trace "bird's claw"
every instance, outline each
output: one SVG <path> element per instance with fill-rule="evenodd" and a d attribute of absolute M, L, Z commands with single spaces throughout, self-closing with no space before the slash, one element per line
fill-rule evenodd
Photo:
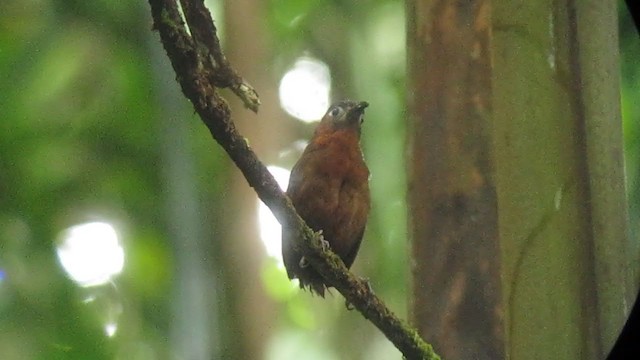
<path fill-rule="evenodd" d="M 307 259 L 303 256 L 300 259 L 299 263 L 299 267 L 301 268 L 305 268 L 309 266 L 309 263 Z"/>
<path fill-rule="evenodd" d="M 320 241 L 322 250 L 325 251 L 329 249 L 330 249 L 330 243 L 326 240 L 324 238 L 322 234 L 322 230 L 321 230 L 316 234 L 318 234 Z M 300 257 L 299 266 L 301 268 L 305 268 L 309 266 L 309 263 L 305 256 Z"/>
<path fill-rule="evenodd" d="M 320 240 L 321 246 L 323 251 L 330 249 L 330 243 L 325 239 L 323 235 L 322 231 L 321 229 L 318 233 Z"/>

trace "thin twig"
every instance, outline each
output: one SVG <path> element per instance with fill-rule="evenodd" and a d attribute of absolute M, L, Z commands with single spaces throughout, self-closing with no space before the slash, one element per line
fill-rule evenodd
<path fill-rule="evenodd" d="M 295 244 L 315 269 L 359 311 L 385 334 L 404 355 L 408 359 L 440 359 L 432 347 L 421 339 L 416 330 L 410 327 L 391 312 L 372 291 L 367 282 L 352 275 L 339 257 L 322 246 L 319 234 L 311 230 L 299 216 L 288 197 L 281 190 L 273 177 L 249 146 L 245 138 L 240 135 L 231 119 L 228 104 L 216 91 L 216 87 L 230 87 L 245 102 L 257 107 L 257 94 L 231 67 L 222 51 L 211 16 L 201 0 L 180 0 L 189 28 L 188 33 L 175 0 L 149 0 L 155 29 L 159 32 L 164 47 L 171 62 L 185 96 L 191 101 L 195 109 L 217 142 L 223 147 L 261 199 L 271 210 L 282 225 L 296 230 L 300 235 Z"/>

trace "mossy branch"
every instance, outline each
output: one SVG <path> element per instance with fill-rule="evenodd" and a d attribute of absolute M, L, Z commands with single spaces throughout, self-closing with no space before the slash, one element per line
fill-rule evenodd
<path fill-rule="evenodd" d="M 159 32 L 161 41 L 170 60 L 184 94 L 190 101 L 215 140 L 222 146 L 264 203 L 268 206 L 282 225 L 295 230 L 301 235 L 296 239 L 296 245 L 314 268 L 333 286 L 366 318 L 382 331 L 389 340 L 409 359 L 440 359 L 430 345 L 420 338 L 417 331 L 395 316 L 373 292 L 367 282 L 351 274 L 339 257 L 329 250 L 323 249 L 319 234 L 310 229 L 297 213 L 290 200 L 282 191 L 271 174 L 248 145 L 248 141 L 240 135 L 231 119 L 231 114 L 228 104 L 217 92 L 217 88 L 228 88 L 241 98 L 247 107 L 257 112 L 260 102 L 256 91 L 232 69 L 221 48 L 215 25 L 209 12 L 202 0 L 180 0 L 181 10 L 185 15 L 186 27 L 176 0 L 149 0 L 155 29 Z"/>

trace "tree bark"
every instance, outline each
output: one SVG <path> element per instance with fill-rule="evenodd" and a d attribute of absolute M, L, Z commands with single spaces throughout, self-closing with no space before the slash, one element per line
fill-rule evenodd
<path fill-rule="evenodd" d="M 497 204 L 494 176 L 493 140 L 492 136 L 491 25 L 489 1 L 480 0 L 467 2 L 447 1 L 409 1 L 407 10 L 408 20 L 409 114 L 413 128 L 410 132 L 411 153 L 409 184 L 409 199 L 413 241 L 413 319 L 426 341 L 431 341 L 446 359 L 498 359 L 504 357 L 503 314 L 500 273 L 501 263 L 499 254 Z"/>
<path fill-rule="evenodd" d="M 617 10 L 614 2 L 564 0 L 559 2 L 529 2 L 523 7 L 508 1 L 495 1 L 494 26 L 494 66 L 494 97 L 498 195 L 500 212 L 500 232 L 504 268 L 503 283 L 507 310 L 506 324 L 509 356 L 513 359 L 532 358 L 600 359 L 605 358 L 623 325 L 637 287 L 630 282 L 637 267 L 637 255 L 629 252 L 628 225 L 624 188 L 618 71 Z"/>
<path fill-rule="evenodd" d="M 413 318 L 422 334 L 447 358 L 574 359 L 600 359 L 606 356 L 621 330 L 637 289 L 638 256 L 630 251 L 624 183 L 618 76 L 616 3 L 595 1 L 518 2 L 495 0 L 490 10 L 488 0 L 465 3 L 444 0 L 408 2 L 410 113 L 413 127 L 410 196 L 414 253 L 414 293 Z"/>

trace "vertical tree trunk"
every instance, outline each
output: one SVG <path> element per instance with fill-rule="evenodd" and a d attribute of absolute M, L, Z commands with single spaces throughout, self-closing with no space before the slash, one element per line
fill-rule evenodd
<path fill-rule="evenodd" d="M 504 354 L 499 245 L 492 145 L 491 110 L 492 93 L 491 72 L 491 26 L 489 1 L 416 1 L 408 1 L 408 35 L 409 109 L 412 124 L 409 196 L 412 223 L 414 264 L 413 273 L 414 301 L 412 305 L 413 318 L 421 333 L 447 359 L 500 359 Z"/>
<path fill-rule="evenodd" d="M 509 358 L 601 359 L 605 357 L 622 327 L 635 291 L 630 279 L 638 263 L 629 250 L 622 164 L 622 143 L 619 105 L 617 19 L 616 4 L 612 2 L 592 1 L 529 2 L 521 6 L 510 1 L 496 0 L 494 16 L 494 99 L 498 190 L 505 298 L 507 310 L 506 324 Z"/>
<path fill-rule="evenodd" d="M 414 252 L 414 293 L 413 318 L 422 333 L 445 358 L 576 359 L 604 359 L 622 327 L 637 288 L 638 255 L 630 252 L 623 178 L 615 3 L 592 0 L 528 2 L 494 0 L 491 10 L 488 1 L 465 2 L 409 0 L 408 21 L 410 88 L 410 114 L 413 126 L 410 195 Z"/>

